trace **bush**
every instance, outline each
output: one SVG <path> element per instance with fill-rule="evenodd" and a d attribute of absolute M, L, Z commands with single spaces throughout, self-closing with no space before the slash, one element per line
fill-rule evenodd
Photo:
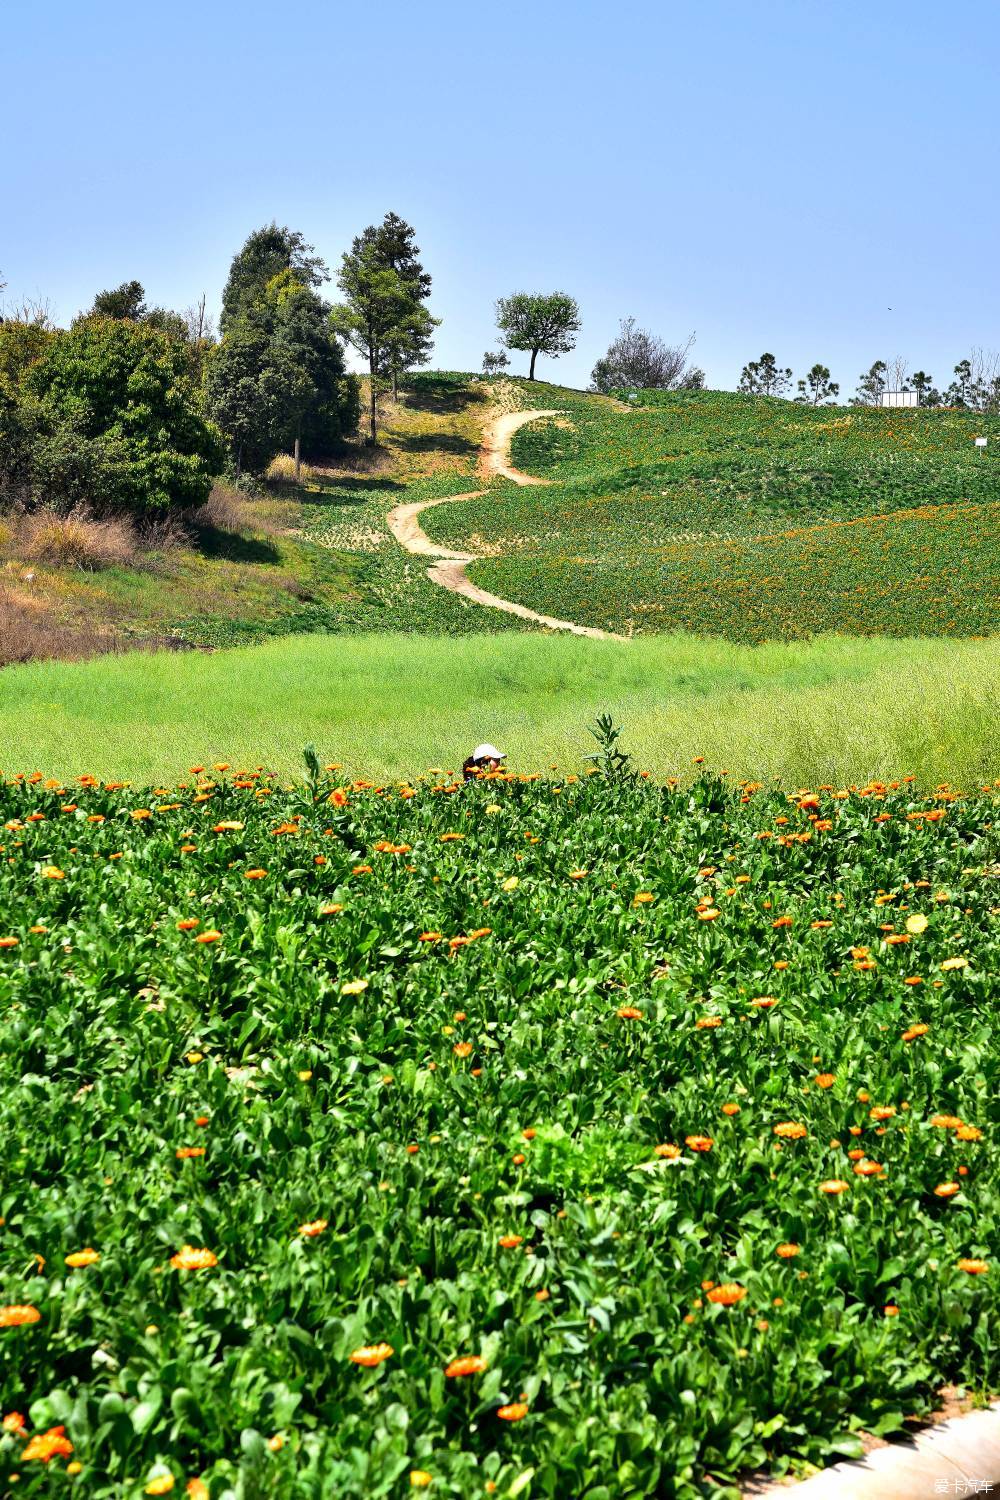
<path fill-rule="evenodd" d="M 134 565 L 140 542 L 134 527 L 127 517 L 96 519 L 81 507 L 64 516 L 48 508 L 25 515 L 17 537 L 18 550 L 24 559 L 64 567 L 93 570 L 114 566 L 126 567 Z"/>
<path fill-rule="evenodd" d="M 36 360 L 24 370 L 15 396 L 23 418 L 34 426 L 27 473 L 19 476 L 33 504 L 43 500 L 67 511 L 85 501 L 96 510 L 147 514 L 196 505 L 208 497 L 213 476 L 221 470 L 224 452 L 218 433 L 202 416 L 199 395 L 192 381 L 187 351 L 182 344 L 147 324 L 88 317 L 56 336 Z"/>

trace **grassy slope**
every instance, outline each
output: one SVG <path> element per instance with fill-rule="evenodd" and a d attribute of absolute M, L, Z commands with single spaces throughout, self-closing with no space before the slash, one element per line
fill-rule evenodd
<path fill-rule="evenodd" d="M 0 672 L 0 770 L 75 775 L 85 771 L 143 781 L 173 778 L 193 762 L 213 759 L 298 772 L 302 745 L 311 740 L 355 774 L 407 775 L 426 765 L 453 767 L 484 736 L 503 745 L 518 770 L 578 764 L 588 745 L 584 726 L 606 707 L 627 724 L 626 746 L 657 775 L 684 770 L 696 754 L 745 777 L 784 776 L 789 782 L 854 781 L 916 773 L 923 782 L 947 780 L 967 786 L 1000 776 L 1000 711 L 991 687 L 1000 668 L 998 642 L 819 640 L 813 643 L 744 648 L 686 637 L 648 638 L 627 645 L 533 634 L 451 640 L 380 635 L 350 638 L 297 637 L 218 655 L 136 655 L 79 664 L 48 663 Z"/>
<path fill-rule="evenodd" d="M 986 635 L 1000 624 L 1000 460 L 976 451 L 971 438 L 982 431 L 1000 435 L 1000 420 L 958 412 L 889 412 L 805 407 L 725 393 L 644 394 L 641 410 L 622 410 L 562 388 L 520 385 L 522 400 L 566 411 L 566 421 L 522 429 L 513 442 L 516 463 L 555 482 L 547 489 L 497 486 L 492 503 L 476 502 L 434 511 L 425 524 L 436 540 L 490 554 L 472 573 L 484 587 L 551 613 L 628 633 L 684 629 L 746 641 L 802 637 L 825 629 L 857 634 Z"/>

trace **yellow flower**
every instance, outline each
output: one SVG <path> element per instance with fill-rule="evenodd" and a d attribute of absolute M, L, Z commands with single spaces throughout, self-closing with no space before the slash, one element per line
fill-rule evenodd
<path fill-rule="evenodd" d="M 502 882 L 502 890 L 509 892 L 515 890 L 519 883 L 518 876 L 511 876 Z"/>
<path fill-rule="evenodd" d="M 357 979 L 344 983 L 341 987 L 341 993 L 347 995 L 355 995 L 363 993 L 369 986 L 369 981 L 366 979 Z"/>
<path fill-rule="evenodd" d="M 56 866 L 44 866 L 41 873 L 44 878 L 56 880 L 61 880 L 65 878 L 64 872 Z"/>
<path fill-rule="evenodd" d="M 410 1486 L 416 1489 L 423 1489 L 429 1487 L 432 1482 L 433 1476 L 429 1472 L 417 1469 L 410 1472 Z"/>
<path fill-rule="evenodd" d="M 918 935 L 926 930 L 928 926 L 928 918 L 919 912 L 907 917 L 905 925 L 907 932 L 914 935 Z"/>
<path fill-rule="evenodd" d="M 148 1495 L 161 1495 L 170 1493 L 175 1485 L 175 1480 L 173 1475 L 169 1473 L 153 1477 L 145 1487 L 144 1493 Z"/>
<path fill-rule="evenodd" d="M 963 969 L 968 966 L 969 960 L 964 957 L 950 957 L 941 963 L 940 968 L 945 972 Z"/>
<path fill-rule="evenodd" d="M 66 1265 L 72 1268 L 81 1268 L 86 1267 L 98 1261 L 100 1257 L 98 1252 L 89 1247 L 80 1251 L 69 1254 L 64 1258 Z"/>

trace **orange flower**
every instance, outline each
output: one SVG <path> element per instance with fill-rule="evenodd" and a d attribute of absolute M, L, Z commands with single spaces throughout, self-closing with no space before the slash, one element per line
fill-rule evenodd
<path fill-rule="evenodd" d="M 47 1464 L 54 1456 L 65 1456 L 73 1452 L 73 1445 L 65 1436 L 65 1427 L 61 1425 L 50 1428 L 43 1434 L 37 1434 L 31 1438 L 20 1454 L 21 1461 L 37 1460 Z"/>
<path fill-rule="evenodd" d="M 988 1262 L 982 1260 L 963 1257 L 957 1261 L 957 1268 L 969 1274 L 983 1274 L 987 1272 L 989 1268 Z"/>
<path fill-rule="evenodd" d="M 700 1152 L 709 1152 L 714 1144 L 713 1139 L 707 1136 L 694 1134 L 685 1137 L 685 1143 L 691 1151 Z"/>
<path fill-rule="evenodd" d="M 960 1191 L 960 1183 L 949 1181 L 937 1185 L 934 1189 L 935 1195 L 945 1198 L 953 1196 Z"/>
<path fill-rule="evenodd" d="M 733 1102 L 727 1102 L 722 1106 L 721 1111 L 724 1116 L 734 1116 L 740 1112 L 740 1104 Z"/>
<path fill-rule="evenodd" d="M 717 1016 L 707 1016 L 696 1019 L 696 1029 L 714 1029 L 722 1026 L 722 1018 Z"/>
<path fill-rule="evenodd" d="M 854 1165 L 854 1172 L 858 1175 L 867 1177 L 883 1175 L 885 1170 L 883 1166 L 873 1161 L 867 1159 L 863 1159 Z"/>
<path fill-rule="evenodd" d="M 15 936 L 5 936 L 0 938 L 0 949 L 8 949 L 18 946 L 20 939 Z"/>
<path fill-rule="evenodd" d="M 616 1013 L 619 1018 L 629 1020 L 637 1020 L 642 1019 L 643 1015 L 642 1011 L 634 1007 L 625 1006 L 619 1008 Z"/>
<path fill-rule="evenodd" d="M 316 1237 L 324 1232 L 328 1226 L 328 1220 L 324 1219 L 317 1220 L 304 1223 L 299 1226 L 298 1233 L 305 1237 Z"/>
<path fill-rule="evenodd" d="M 756 997 L 750 1000 L 751 1007 L 756 1008 L 771 1008 L 778 1003 L 776 997 L 766 996 L 761 997 Z"/>
<path fill-rule="evenodd" d="M 4 1417 L 0 1426 L 4 1432 L 9 1432 L 19 1434 L 24 1434 L 26 1430 L 25 1418 L 21 1413 L 14 1411 Z"/>
<path fill-rule="evenodd" d="M 830 1195 L 839 1195 L 848 1189 L 849 1184 L 843 1180 L 837 1179 L 831 1179 L 820 1183 L 819 1190 L 824 1193 Z"/>
<path fill-rule="evenodd" d="M 65 878 L 65 873 L 59 868 L 55 866 L 45 866 L 41 871 L 41 875 L 45 878 L 56 880 L 61 880 Z"/>
<path fill-rule="evenodd" d="M 506 1249 L 516 1248 L 522 1243 L 523 1237 L 515 1234 L 509 1234 L 500 1238 L 498 1242 L 500 1246 Z"/>
<path fill-rule="evenodd" d="M 217 1258 L 213 1252 L 207 1249 L 184 1245 L 179 1252 L 175 1253 L 170 1259 L 170 1263 L 173 1268 L 180 1270 L 194 1270 L 209 1269 L 217 1265 Z"/>
<path fill-rule="evenodd" d="M 772 928 L 785 928 L 793 925 L 793 918 L 789 915 L 783 915 L 773 921 Z"/>
<path fill-rule="evenodd" d="M 186 1493 L 190 1498 L 190 1500 L 209 1500 L 210 1494 L 208 1487 L 201 1478 L 193 1478 L 187 1482 Z"/>
<path fill-rule="evenodd" d="M 916 1023 L 903 1032 L 901 1035 L 903 1042 L 909 1042 L 928 1033 L 930 1028 L 928 1024 L 924 1023 Z"/>
<path fill-rule="evenodd" d="M 788 1259 L 796 1257 L 800 1252 L 800 1246 L 793 1242 L 783 1243 L 778 1245 L 775 1252 L 778 1257 L 784 1259 Z"/>
<path fill-rule="evenodd" d="M 189 918 L 178 921 L 176 925 L 178 931 L 184 932 L 193 930 L 200 925 L 200 919 Z"/>
<path fill-rule="evenodd" d="M 831 1073 L 822 1073 L 815 1076 L 815 1084 L 822 1089 L 827 1089 L 831 1087 L 835 1081 L 835 1075 Z"/>
<path fill-rule="evenodd" d="M 41 1314 L 34 1306 L 26 1304 L 14 1304 L 6 1306 L 0 1306 L 0 1328 L 21 1326 L 35 1323 L 40 1320 Z"/>
<path fill-rule="evenodd" d="M 425 942 L 436 942 L 442 939 L 443 933 L 436 931 L 425 931 L 420 934 L 420 941 Z"/>
<path fill-rule="evenodd" d="M 251 880 L 258 880 L 266 877 L 268 871 L 258 868 L 244 871 L 244 878 Z"/>
<path fill-rule="evenodd" d="M 430 1472 L 422 1470 L 416 1469 L 410 1472 L 409 1479 L 411 1487 L 419 1489 L 428 1488 L 432 1482 L 433 1476 Z"/>
<path fill-rule="evenodd" d="M 444 1372 L 446 1377 L 455 1378 L 468 1376 L 483 1372 L 487 1367 L 487 1361 L 480 1356 L 470 1355 L 456 1357 L 446 1367 Z"/>
<path fill-rule="evenodd" d="M 456 1043 L 453 1049 L 456 1055 L 461 1058 L 465 1058 L 472 1054 L 473 1048 L 472 1044 L 466 1041 Z"/>
<path fill-rule="evenodd" d="M 363 1346 L 353 1351 L 349 1357 L 350 1361 L 367 1368 L 376 1367 L 394 1354 L 394 1348 L 384 1341 L 371 1346 Z"/>
<path fill-rule="evenodd" d="M 349 799 L 347 790 L 341 786 L 333 790 L 327 799 L 330 804 L 339 807 L 343 807 L 347 805 Z"/>
<path fill-rule="evenodd" d="M 897 1112 L 895 1106 L 873 1106 L 869 1113 L 869 1118 L 875 1121 L 883 1121 L 893 1118 Z"/>
<path fill-rule="evenodd" d="M 549 1300 L 550 1294 L 548 1290 L 543 1288 L 535 1292 L 534 1295 L 535 1300 L 540 1302 Z"/>
<path fill-rule="evenodd" d="M 88 1247 L 78 1252 L 74 1252 L 68 1255 L 64 1259 L 65 1264 L 73 1268 L 83 1268 L 95 1263 L 100 1259 L 99 1253 Z"/>
<path fill-rule="evenodd" d="M 519 1421 L 528 1415 L 529 1409 L 528 1403 L 524 1401 L 507 1404 L 497 1409 L 497 1417 L 502 1420 L 513 1422 Z"/>
<path fill-rule="evenodd" d="M 937 1114 L 932 1116 L 930 1122 L 932 1126 L 947 1129 L 958 1129 L 962 1127 L 963 1123 L 958 1117 L 948 1114 Z"/>
<path fill-rule="evenodd" d="M 807 1127 L 803 1124 L 798 1122 L 782 1122 L 774 1126 L 774 1134 L 784 1139 L 801 1139 L 808 1135 Z"/>
<path fill-rule="evenodd" d="M 719 910 L 713 907 L 708 907 L 704 908 L 700 908 L 695 912 L 699 920 L 708 921 L 713 921 L 718 918 L 721 914 Z"/>
<path fill-rule="evenodd" d="M 182 1160 L 203 1157 L 206 1153 L 206 1148 L 202 1147 L 196 1147 L 186 1146 L 177 1148 L 175 1154 L 177 1159 Z"/>
<path fill-rule="evenodd" d="M 222 933 L 216 930 L 210 930 L 200 934 L 195 938 L 195 942 L 202 944 L 211 944 L 221 940 Z"/>
<path fill-rule="evenodd" d="M 681 1155 L 681 1150 L 677 1145 L 669 1143 L 659 1144 L 654 1148 L 654 1155 L 659 1158 L 663 1158 L 671 1160 L 677 1160 Z"/>
<path fill-rule="evenodd" d="M 713 1288 L 707 1292 L 708 1300 L 719 1305 L 728 1306 L 734 1305 L 743 1299 L 747 1294 L 747 1289 L 739 1284 L 735 1283 L 725 1283 Z"/>
<path fill-rule="evenodd" d="M 633 900 L 633 906 L 652 903 L 654 899 L 652 892 L 640 891 L 635 894 Z"/>
<path fill-rule="evenodd" d="M 956 1140 L 967 1141 L 978 1141 L 983 1139 L 983 1132 L 977 1127 L 969 1125 L 961 1125 L 955 1132 L 955 1136 Z"/>
<path fill-rule="evenodd" d="M 883 1309 L 885 1317 L 894 1317 L 899 1315 L 899 1307 L 895 1304 L 886 1304 Z"/>

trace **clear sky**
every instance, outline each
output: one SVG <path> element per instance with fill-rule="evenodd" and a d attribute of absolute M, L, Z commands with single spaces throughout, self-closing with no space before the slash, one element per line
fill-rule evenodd
<path fill-rule="evenodd" d="M 7 0 L 0 17 L 0 270 L 8 300 L 41 295 L 65 322 L 100 290 L 136 276 L 154 303 L 183 309 L 205 291 L 216 309 L 231 256 L 250 230 L 273 219 L 303 231 L 334 269 L 352 236 L 391 208 L 413 223 L 434 285 L 432 309 L 441 319 L 434 365 L 475 369 L 494 340 L 493 300 L 515 289 L 571 291 L 580 301 L 584 325 L 575 354 L 539 364 L 538 374 L 581 387 L 625 315 L 673 341 L 697 331 L 695 355 L 713 386 L 734 386 L 743 362 L 769 349 L 799 374 L 819 358 L 848 393 L 873 359 L 903 355 L 942 384 L 971 345 L 1000 349 L 996 93 L 1000 15 L 996 0 L 618 0 L 464 0 L 301 0 L 283 6 L 271 0 Z"/>

